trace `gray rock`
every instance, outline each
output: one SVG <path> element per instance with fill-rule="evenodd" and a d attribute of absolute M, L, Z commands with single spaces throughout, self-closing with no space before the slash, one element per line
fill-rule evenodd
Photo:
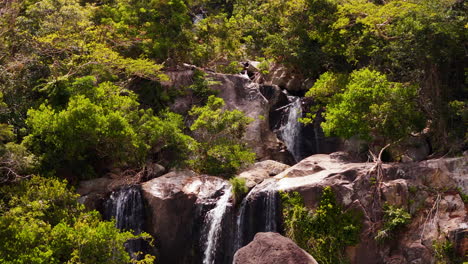
<path fill-rule="evenodd" d="M 321 154 L 309 157 L 272 178 L 278 191 L 296 191 L 300 193 L 307 208 L 314 209 L 317 205 L 324 187 L 331 186 L 340 202 L 347 208 L 360 208 L 364 216 L 363 222 L 364 226 L 360 243 L 347 252 L 353 263 L 433 263 L 432 246 L 434 241 L 443 241 L 448 234 L 468 228 L 466 224 L 468 216 L 465 206 L 455 189 L 460 188 L 465 192 L 468 179 L 467 157 L 430 160 L 420 162 L 398 163 L 388 163 L 382 164 L 383 177 L 380 184 L 373 182 L 370 177 L 375 178 L 374 163 L 353 163 Z M 375 224 L 381 221 L 379 209 L 385 202 L 399 207 L 410 208 L 414 215 L 411 222 L 407 227 L 394 235 L 392 244 L 377 245 L 374 239 L 375 233 Z M 458 248 L 464 248 L 465 240 L 459 239 L 454 245 Z M 377 186 L 381 197 L 374 190 Z M 413 191 L 407 190 L 409 185 Z M 371 256 L 370 261 L 365 261 Z"/>
<path fill-rule="evenodd" d="M 197 204 L 209 199 L 216 195 L 219 190 L 223 188 L 227 181 L 217 177 L 196 174 L 192 171 L 174 171 L 142 184 L 142 188 L 143 196 L 147 203 L 147 231 L 158 240 L 157 246 L 160 251 L 159 262 L 164 263 L 192 263 L 193 259 L 193 245 L 197 240 L 194 236 L 193 229 L 198 216 L 197 211 Z"/>
<path fill-rule="evenodd" d="M 247 128 L 244 139 L 257 155 L 257 159 L 261 160 L 272 159 L 281 161 L 284 159 L 280 153 L 282 143 L 270 129 L 269 119 L 270 105 L 269 101 L 261 93 L 259 84 L 253 83 L 249 80 L 237 75 L 217 74 L 209 74 L 215 80 L 220 82 L 220 84 L 212 87 L 220 91 L 219 96 L 225 100 L 227 108 L 231 110 L 236 109 L 243 111 L 248 116 L 254 120 Z M 271 100 L 277 100 L 272 98 Z"/>
<path fill-rule="evenodd" d="M 272 90 L 270 95 L 267 99 L 261 92 L 263 85 L 254 83 L 240 75 L 223 74 L 208 72 L 208 77 L 220 83 L 211 87 L 219 92 L 218 96 L 224 99 L 227 109 L 231 110 L 236 109 L 242 111 L 254 120 L 247 128 L 244 139 L 256 154 L 258 160 L 264 160 L 271 159 L 281 161 L 287 163 L 290 159 L 288 151 L 283 151 L 284 145 L 270 129 L 270 125 L 269 114 L 273 105 L 279 101 L 284 95 L 278 87 Z M 193 82 L 193 70 L 185 70 L 183 71 L 177 71 L 165 72 L 170 77 L 170 81 L 162 82 L 163 86 L 167 88 L 171 86 L 177 87 L 188 86 Z M 187 113 L 192 105 L 193 101 L 190 95 L 178 97 L 170 107 L 172 111 L 181 114 Z"/>
<path fill-rule="evenodd" d="M 288 264 L 317 264 L 314 258 L 294 243 L 291 239 L 284 237 L 277 233 L 267 232 L 269 233 L 257 233 L 252 242 L 237 251 L 234 256 L 233 264 L 271 264 L 275 263 Z"/>
<path fill-rule="evenodd" d="M 76 192 L 82 196 L 87 195 L 91 193 L 105 193 L 111 191 L 108 187 L 110 186 L 113 181 L 112 179 L 104 177 L 100 177 L 102 178 L 98 178 L 79 182 Z"/>
<path fill-rule="evenodd" d="M 273 160 L 266 160 L 255 163 L 252 167 L 255 168 L 260 168 L 266 170 L 270 176 L 275 176 L 279 174 L 289 168 L 290 168 L 290 166 Z"/>
<path fill-rule="evenodd" d="M 311 87 L 308 87 L 309 81 L 306 86 L 303 76 L 296 74 L 294 74 L 284 66 L 279 64 L 276 64 L 269 68 L 269 74 L 265 78 L 264 83 L 270 85 L 276 85 L 284 88 L 290 91 L 296 91 L 307 90 Z"/>
<path fill-rule="evenodd" d="M 408 190 L 407 181 L 403 179 L 399 179 L 383 183 L 381 189 L 382 187 L 382 194 L 385 201 L 390 204 L 398 207 L 402 207 L 406 208 L 408 204 L 408 199 L 409 195 Z"/>
<path fill-rule="evenodd" d="M 159 164 L 155 163 L 150 163 L 146 165 L 144 173 L 144 180 L 142 181 L 147 181 L 157 177 L 161 176 L 166 172 L 166 168 L 163 166 Z"/>
<path fill-rule="evenodd" d="M 252 168 L 239 174 L 238 177 L 246 180 L 246 186 L 250 189 L 254 187 L 256 185 L 260 183 L 264 180 L 270 177 L 268 171 L 262 168 Z"/>

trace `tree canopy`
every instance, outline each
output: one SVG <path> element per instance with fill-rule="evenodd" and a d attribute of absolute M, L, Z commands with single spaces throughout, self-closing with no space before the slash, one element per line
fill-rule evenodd
<path fill-rule="evenodd" d="M 360 70 L 352 72 L 349 77 L 349 81 L 343 89 L 335 92 L 326 108 L 325 117 L 326 121 L 322 125 L 325 133 L 329 135 L 334 133 L 345 138 L 349 138 L 355 135 L 367 140 L 376 142 L 381 141 L 382 146 L 408 136 L 412 132 L 418 132 L 425 126 L 421 114 L 417 111 L 416 98 L 416 87 L 408 86 L 402 83 L 390 82 L 384 74 L 365 68 Z M 313 94 L 323 93 L 324 86 L 329 87 L 331 92 L 336 91 L 335 82 L 318 82 L 309 92 Z"/>

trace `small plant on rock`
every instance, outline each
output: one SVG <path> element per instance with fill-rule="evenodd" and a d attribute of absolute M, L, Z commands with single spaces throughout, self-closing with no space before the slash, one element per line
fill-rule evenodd
<path fill-rule="evenodd" d="M 286 235 L 296 242 L 297 244 L 311 254 L 319 263 L 328 264 L 347 263 L 344 251 L 345 247 L 358 243 L 361 226 L 360 216 L 350 211 L 344 211 L 336 200 L 335 195 L 329 186 L 323 189 L 319 205 L 316 210 L 312 212 L 304 206 L 303 200 L 299 193 L 281 193 L 283 209 L 283 213 Z"/>
<path fill-rule="evenodd" d="M 234 201 L 236 201 L 236 203 L 242 200 L 246 193 L 247 194 L 249 190 L 247 186 L 246 185 L 246 180 L 243 178 L 238 177 L 234 177 L 229 180 L 232 186 L 232 192 Z"/>
<path fill-rule="evenodd" d="M 385 204 L 383 209 L 384 215 L 384 221 L 383 228 L 377 232 L 375 239 L 379 242 L 383 242 L 388 240 L 392 238 L 395 234 L 409 223 L 411 219 L 411 216 L 405 209 L 394 206 L 393 205 Z"/>

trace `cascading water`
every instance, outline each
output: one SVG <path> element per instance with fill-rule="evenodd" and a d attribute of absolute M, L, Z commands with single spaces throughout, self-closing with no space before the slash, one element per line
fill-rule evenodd
<path fill-rule="evenodd" d="M 205 223 L 208 228 L 208 230 L 203 259 L 203 264 L 213 264 L 215 261 L 216 253 L 218 242 L 222 229 L 222 221 L 226 212 L 226 210 L 229 204 L 229 200 L 231 196 L 231 191 L 232 187 L 227 187 L 222 195 L 216 203 L 215 207 L 207 213 L 205 219 Z"/>
<path fill-rule="evenodd" d="M 119 190 L 111 193 L 109 200 L 106 202 L 105 217 L 108 219 L 115 218 L 116 223 L 116 227 L 122 230 L 133 230 L 134 234 L 139 234 L 142 230 L 144 222 L 144 209 L 142 197 L 140 190 L 138 186 L 131 186 L 129 187 L 125 187 Z"/>
<path fill-rule="evenodd" d="M 301 124 L 298 119 L 302 116 L 302 112 L 301 99 L 295 96 L 288 96 L 288 100 L 291 102 L 288 106 L 288 112 L 287 121 L 279 128 L 281 138 L 282 138 L 288 150 L 292 155 L 296 162 L 300 161 L 301 157 L 300 148 Z"/>
<path fill-rule="evenodd" d="M 133 230 L 133 234 L 140 234 L 143 230 L 145 216 L 144 205 L 141 191 L 139 186 L 130 186 L 119 189 L 121 190 L 112 192 L 109 199 L 106 201 L 105 206 L 104 217 L 107 219 L 115 219 L 116 227 L 125 231 Z M 137 238 L 129 240 L 125 243 L 126 250 L 130 255 L 132 259 L 139 260 L 144 256 L 142 255 L 137 254 L 137 252 L 151 253 L 153 250 L 150 244 L 145 240 Z"/>
<path fill-rule="evenodd" d="M 243 246 L 243 227 L 245 215 L 246 207 L 247 202 L 250 197 L 249 196 L 253 193 L 252 191 L 248 193 L 248 194 L 243 200 L 240 206 L 239 212 L 237 216 L 236 223 L 236 231 L 235 236 L 234 249 L 233 251 L 234 253 Z"/>
<path fill-rule="evenodd" d="M 276 232 L 277 230 L 277 225 L 276 221 L 277 215 L 277 194 L 276 190 L 271 189 L 266 191 L 265 206 L 266 210 L 265 225 L 265 231 L 268 232 Z"/>
<path fill-rule="evenodd" d="M 272 184 L 265 189 L 259 191 L 255 188 L 245 197 L 240 206 L 236 221 L 235 237 L 234 248 L 233 252 L 235 252 L 243 246 L 251 241 L 256 233 L 261 232 L 278 232 L 277 220 L 278 218 L 277 212 L 278 200 L 278 194 Z"/>

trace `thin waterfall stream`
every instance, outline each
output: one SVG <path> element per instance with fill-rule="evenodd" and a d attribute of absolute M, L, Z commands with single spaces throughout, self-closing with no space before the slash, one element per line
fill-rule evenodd
<path fill-rule="evenodd" d="M 301 98 L 294 96 L 288 96 L 288 100 L 291 102 L 288 107 L 288 115 L 285 124 L 280 127 L 280 135 L 286 146 L 288 150 L 292 155 L 296 162 L 300 161 L 301 159 L 300 147 L 301 127 L 302 124 L 299 122 L 299 118 L 302 117 L 302 113 Z"/>
<path fill-rule="evenodd" d="M 273 185 L 269 185 L 266 189 L 252 189 L 249 193 L 243 200 L 241 204 L 237 215 L 234 240 L 234 253 L 239 249 L 249 243 L 256 233 L 261 232 L 278 232 L 278 226 L 277 224 L 278 212 L 277 208 L 278 204 L 278 194 Z M 254 214 L 258 214 L 260 210 L 261 215 L 251 215 Z"/>
<path fill-rule="evenodd" d="M 144 221 L 144 206 L 142 196 L 140 190 L 138 186 L 128 186 L 130 187 L 125 187 L 117 191 L 112 192 L 109 199 L 106 203 L 105 208 L 105 217 L 108 219 L 115 218 L 116 226 L 118 228 L 125 231 L 132 230 L 134 234 L 138 234 L 142 232 Z"/>
<path fill-rule="evenodd" d="M 229 204 L 229 200 L 231 196 L 231 191 L 232 187 L 230 186 L 225 189 L 223 194 L 216 203 L 215 207 L 207 213 L 205 222 L 208 227 L 208 231 L 203 259 L 203 264 L 214 264 L 215 260 L 218 243 L 219 238 L 222 230 L 222 221 L 226 212 L 226 210 Z"/>
<path fill-rule="evenodd" d="M 112 192 L 108 200 L 106 201 L 104 211 L 104 217 L 109 220 L 114 218 L 116 227 L 123 231 L 132 231 L 135 235 L 139 234 L 143 231 L 143 227 L 145 223 L 145 211 L 143 199 L 140 188 L 140 186 L 135 185 L 124 187 L 116 191 Z M 124 245 L 126 250 L 130 255 L 132 259 L 139 260 L 143 258 L 144 254 L 138 254 L 138 252 L 142 252 L 147 253 L 152 251 L 151 247 L 148 242 L 142 239 L 133 239 L 126 241 Z"/>

